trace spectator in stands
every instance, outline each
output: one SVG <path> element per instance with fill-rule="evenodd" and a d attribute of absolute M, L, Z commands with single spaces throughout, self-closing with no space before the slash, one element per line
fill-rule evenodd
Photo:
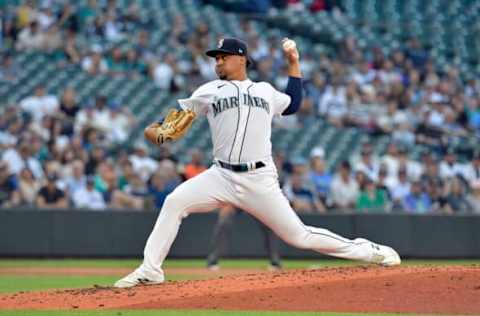
<path fill-rule="evenodd" d="M 101 193 L 94 189 L 94 177 L 89 175 L 86 179 L 86 186 L 77 190 L 73 194 L 73 203 L 74 207 L 78 208 L 98 210 L 102 210 L 106 208 L 106 204 L 103 197 Z"/>
<path fill-rule="evenodd" d="M 53 55 L 55 53 L 61 52 L 60 51 L 63 45 L 62 33 L 61 35 L 59 28 L 56 24 L 51 24 L 53 25 L 49 26 L 44 35 L 43 41 L 41 45 L 41 49 L 45 52 Z"/>
<path fill-rule="evenodd" d="M 348 108 L 346 95 L 346 91 L 344 87 L 340 85 L 339 78 L 333 78 L 331 85 L 328 85 L 324 92 L 320 101 L 319 107 L 319 111 L 320 115 L 324 117 L 332 124 L 338 127 L 342 127 L 344 123 L 344 119 L 348 112 Z"/>
<path fill-rule="evenodd" d="M 168 194 L 173 191 L 165 186 L 168 180 L 167 176 L 160 172 L 156 172 L 150 179 L 149 194 L 151 201 L 152 199 L 154 210 L 160 210 Z"/>
<path fill-rule="evenodd" d="M 44 175 L 41 163 L 38 159 L 32 156 L 32 149 L 31 145 L 25 140 L 21 140 L 21 142 L 17 148 L 10 148 L 4 152 L 2 156 L 2 160 L 6 162 L 9 168 L 9 172 L 12 174 L 18 175 L 23 168 L 29 168 L 32 172 L 36 179 L 41 179 Z"/>
<path fill-rule="evenodd" d="M 72 174 L 65 179 L 65 189 L 67 193 L 70 197 L 74 196 L 76 191 L 81 189 L 85 189 L 86 185 L 86 176 L 84 172 L 85 166 L 84 162 L 80 159 L 76 159 L 72 164 Z"/>
<path fill-rule="evenodd" d="M 95 45 L 91 48 L 90 55 L 84 57 L 81 63 L 82 69 L 91 75 L 96 75 L 105 74 L 109 71 L 107 62 L 102 54 L 102 49 L 99 45 Z"/>
<path fill-rule="evenodd" d="M 12 147 L 19 142 L 19 137 L 24 126 L 23 121 L 19 117 L 5 118 L 4 124 L 0 124 L 0 150 L 3 149 L 7 150 Z M 1 114 L 7 116 L 8 113 Z"/>
<path fill-rule="evenodd" d="M 398 159 L 398 147 L 396 143 L 393 142 L 388 145 L 386 154 L 381 158 L 381 163 L 385 165 L 388 174 L 387 177 L 387 181 L 390 182 L 396 182 L 397 180 L 398 170 L 400 166 Z"/>
<path fill-rule="evenodd" d="M 115 192 L 118 191 L 118 179 L 113 166 L 111 159 L 104 159 L 98 163 L 97 168 L 96 166 L 94 177 L 95 177 L 94 188 L 102 194 L 104 199 L 106 203 L 113 203 Z"/>
<path fill-rule="evenodd" d="M 148 148 L 145 143 L 139 142 L 134 146 L 134 151 L 129 158 L 132 164 L 134 172 L 140 176 L 142 180 L 147 181 L 154 172 L 157 171 L 158 166 L 158 162 L 153 159 L 147 155 Z"/>
<path fill-rule="evenodd" d="M 0 30 L 0 44 L 7 50 L 13 50 L 15 46 L 15 42 L 18 34 L 18 30 L 15 25 L 15 21 L 14 17 L 5 12 L 2 13 L 4 14 L 0 13 L 2 24 Z"/>
<path fill-rule="evenodd" d="M 430 213 L 432 205 L 430 198 L 427 193 L 423 191 L 421 183 L 418 180 L 412 183 L 410 191 L 406 196 L 404 196 L 402 200 L 403 210 L 408 213 L 412 213 L 421 214 Z"/>
<path fill-rule="evenodd" d="M 385 191 L 386 195 L 389 200 L 391 199 L 391 197 L 387 184 L 387 176 L 388 174 L 386 166 L 387 165 L 381 164 L 379 169 L 379 173 L 378 178 L 376 182 L 376 185 L 378 189 L 383 190 Z"/>
<path fill-rule="evenodd" d="M 56 184 L 57 180 L 57 176 L 54 174 L 47 174 L 47 180 L 46 185 L 41 188 L 38 193 L 36 201 L 36 207 L 43 209 L 49 209 L 64 208 L 68 207 L 68 203 L 67 198 L 63 190 L 59 189 Z"/>
<path fill-rule="evenodd" d="M 426 181 L 421 181 L 422 185 L 425 189 L 425 191 L 428 195 L 431 201 L 431 210 L 432 212 L 441 213 L 446 203 L 445 194 L 443 185 L 441 186 L 436 185 L 434 182 L 430 181 L 424 182 Z"/>
<path fill-rule="evenodd" d="M 310 165 L 311 169 L 309 173 L 309 179 L 313 184 L 315 188 L 315 192 L 323 204 L 326 205 L 330 190 L 333 178 L 332 174 L 326 169 L 324 158 L 325 154 L 323 147 L 316 147 L 311 151 L 310 158 Z"/>
<path fill-rule="evenodd" d="M 15 176 L 9 172 L 8 164 L 4 161 L 0 161 L 0 208 L 10 207 L 17 205 L 21 202 L 21 198 L 20 194 L 18 190 L 18 184 Z"/>
<path fill-rule="evenodd" d="M 18 35 L 18 39 L 16 42 L 16 49 L 19 50 L 31 51 L 32 50 L 38 50 L 42 49 L 44 42 L 45 38 L 45 34 L 41 31 L 39 27 L 38 22 L 32 21 L 29 26 L 20 31 Z"/>
<path fill-rule="evenodd" d="M 35 89 L 34 96 L 29 96 L 20 101 L 20 105 L 21 109 L 29 114 L 36 122 L 41 121 L 44 116 L 47 115 L 53 116 L 57 111 L 59 107 L 59 102 L 58 98 L 54 95 L 48 95 L 46 89 L 44 85 L 40 84 Z"/>
<path fill-rule="evenodd" d="M 39 26 L 42 31 L 46 31 L 52 25 L 56 23 L 57 19 L 53 12 L 52 7 L 45 3 L 44 3 L 40 5 L 40 10 L 38 14 L 37 19 Z"/>
<path fill-rule="evenodd" d="M 150 42 L 149 33 L 145 30 L 140 30 L 137 34 L 136 39 L 134 44 L 134 48 L 137 54 L 141 60 L 144 60 L 147 64 L 151 62 L 152 62 L 155 57 L 155 55 L 154 51 L 150 48 L 150 45 L 149 40 Z"/>
<path fill-rule="evenodd" d="M 407 174 L 407 178 L 411 181 L 415 181 L 419 180 L 423 172 L 423 168 L 421 164 L 418 162 L 409 158 L 408 151 L 406 147 L 404 146 L 399 146 L 398 150 L 397 159 L 398 162 L 400 166 L 406 169 Z"/>
<path fill-rule="evenodd" d="M 354 168 L 353 168 L 355 172 L 361 171 L 366 175 L 368 179 L 374 181 L 378 180 L 379 164 L 377 160 L 373 155 L 373 149 L 371 145 L 367 143 L 362 145 L 361 151 L 361 155 L 360 160 L 354 163 Z"/>
<path fill-rule="evenodd" d="M 126 75 L 126 65 L 124 59 L 124 55 L 120 47 L 114 47 L 109 55 L 106 59 L 109 71 L 109 74 L 113 76 L 122 76 Z"/>
<path fill-rule="evenodd" d="M 470 182 L 470 184 L 476 181 L 480 181 L 480 150 L 478 150 L 473 156 L 473 157 L 472 161 L 465 166 L 464 171 L 464 176 L 466 180 Z"/>
<path fill-rule="evenodd" d="M 363 212 L 368 213 L 377 212 L 381 213 L 387 211 L 387 206 L 388 198 L 385 190 L 377 187 L 374 181 L 367 179 L 364 187 L 361 191 L 357 198 L 356 207 L 357 211 L 363 213 Z"/>
<path fill-rule="evenodd" d="M 172 91 L 176 90 L 176 84 L 178 83 L 178 79 L 177 75 L 178 71 L 178 67 L 177 62 L 173 54 L 167 53 L 161 61 L 156 64 L 153 68 L 152 73 L 153 79 L 156 86 L 163 90 L 168 91 Z"/>
<path fill-rule="evenodd" d="M 75 32 L 76 34 L 79 30 L 79 19 L 77 15 L 77 13 L 74 6 L 70 3 L 66 2 L 67 3 L 64 3 L 58 18 L 58 25 L 63 29 Z"/>
<path fill-rule="evenodd" d="M 398 171 L 397 179 L 390 179 L 386 182 L 389 189 L 390 195 L 392 199 L 394 209 L 399 209 L 401 204 L 405 197 L 409 195 L 411 191 L 411 185 L 407 177 L 407 170 L 402 165 Z"/>
<path fill-rule="evenodd" d="M 123 191 L 131 197 L 130 199 L 132 204 L 131 207 L 135 209 L 143 210 L 145 207 L 146 200 L 149 194 L 149 190 L 146 183 L 138 174 L 134 173 L 128 185 L 124 187 Z"/>
<path fill-rule="evenodd" d="M 90 175 L 95 174 L 96 170 L 100 163 L 104 161 L 106 157 L 106 152 L 104 148 L 100 146 L 96 146 L 92 148 L 92 149 L 87 162 L 86 161 L 85 170 L 85 174 Z"/>
<path fill-rule="evenodd" d="M 359 187 L 357 183 L 353 178 L 351 174 L 351 164 L 347 161 L 343 161 L 338 168 L 337 174 L 334 177 L 332 182 L 331 193 L 331 202 L 332 206 L 340 211 L 346 211 L 351 209 L 355 207 L 358 197 L 359 191 Z"/>
<path fill-rule="evenodd" d="M 477 98 L 472 98 L 470 102 L 470 106 L 467 112 L 468 116 L 469 127 L 474 131 L 477 136 L 477 138 L 480 134 L 480 96 L 475 97 Z"/>
<path fill-rule="evenodd" d="M 163 173 L 166 177 L 166 188 L 173 191 L 181 182 L 181 178 L 178 173 L 176 163 L 169 159 L 162 159 L 158 165 L 158 171 Z"/>
<path fill-rule="evenodd" d="M 289 190 L 285 190 L 287 198 L 295 211 L 299 213 L 323 213 L 326 211 L 325 207 L 312 189 L 307 184 L 304 177 L 301 174 L 295 173 L 291 175 L 290 181 Z"/>
<path fill-rule="evenodd" d="M 191 158 L 189 163 L 185 165 L 184 170 L 184 176 L 186 180 L 187 180 L 199 174 L 205 170 L 207 169 L 203 161 L 203 155 L 201 151 L 197 149 L 192 149 L 190 152 L 190 158 Z"/>
<path fill-rule="evenodd" d="M 63 51 L 67 61 L 73 64 L 79 64 L 81 61 L 81 51 L 82 49 L 79 38 L 76 35 L 76 33 L 68 29 L 65 33 L 65 37 L 63 43 Z"/>
<path fill-rule="evenodd" d="M 38 191 L 39 191 L 41 186 L 40 181 L 35 179 L 32 173 L 27 167 L 21 170 L 19 175 L 18 186 L 20 198 L 19 204 L 22 206 L 32 207 L 35 206 Z"/>
<path fill-rule="evenodd" d="M 315 114 L 319 114 L 319 110 L 318 106 L 320 103 L 321 98 L 325 90 L 326 82 L 326 80 L 325 75 L 318 71 L 313 73 L 312 79 L 311 81 L 306 83 L 305 86 L 305 90 L 306 96 L 313 104 L 316 108 L 315 110 Z"/>
<path fill-rule="evenodd" d="M 412 38 L 407 42 L 406 57 L 412 61 L 414 66 L 417 68 L 421 69 L 425 66 L 427 62 L 429 57 L 427 52 L 422 46 L 420 42 L 417 38 Z"/>
<path fill-rule="evenodd" d="M 74 121 L 77 114 L 80 110 L 76 97 L 76 93 L 73 87 L 67 87 L 63 92 L 60 101 L 60 106 L 58 116 L 63 124 L 63 130 L 66 135 L 72 136 L 74 132 Z"/>
<path fill-rule="evenodd" d="M 468 213 L 472 211 L 472 207 L 466 197 L 465 188 L 463 181 L 457 176 L 453 176 L 450 180 L 448 184 L 448 194 L 446 195 L 445 204 L 443 208 L 443 211 L 448 214 L 459 213 Z"/>
<path fill-rule="evenodd" d="M 136 50 L 133 49 L 129 49 L 126 53 L 125 67 L 126 71 L 126 75 L 127 75 L 133 78 L 138 78 L 142 75 L 146 76 L 147 74 L 148 76 L 147 66 L 144 60 L 139 59 Z"/>
<path fill-rule="evenodd" d="M 110 122 L 108 128 L 105 132 L 106 132 L 106 138 L 110 143 L 117 144 L 126 141 L 131 132 L 133 126 L 135 122 L 134 118 L 131 114 L 128 109 L 124 109 L 120 103 L 116 100 L 112 100 L 109 104 L 108 108 L 110 117 L 108 121 Z"/>
<path fill-rule="evenodd" d="M 109 41 L 114 42 L 118 42 L 124 39 L 125 38 L 125 34 L 121 32 L 122 27 L 122 23 L 117 19 L 117 15 L 110 12 L 106 12 L 105 17 L 104 24 L 105 38 Z"/>
<path fill-rule="evenodd" d="M 456 159 L 457 161 L 456 155 L 453 149 L 449 148 L 443 159 L 440 163 L 439 168 L 439 173 L 441 178 L 443 179 L 452 178 L 456 176 L 457 175 L 462 174 L 462 168 L 461 164 L 457 163 Z"/>
<path fill-rule="evenodd" d="M 74 126 L 74 130 L 75 134 L 81 134 L 86 128 L 91 127 L 94 121 L 95 115 L 95 108 L 93 102 L 89 101 L 91 102 L 86 102 L 83 107 L 78 112 L 75 118 Z"/>
<path fill-rule="evenodd" d="M 480 180 L 475 179 L 477 180 L 472 181 L 471 184 L 471 193 L 467 195 L 467 199 L 468 203 L 471 205 L 471 212 L 475 214 L 480 214 Z"/>

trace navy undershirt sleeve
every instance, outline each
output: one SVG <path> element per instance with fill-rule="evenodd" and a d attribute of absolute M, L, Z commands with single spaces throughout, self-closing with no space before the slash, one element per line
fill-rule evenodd
<path fill-rule="evenodd" d="M 290 115 L 295 113 L 299 110 L 302 100 L 303 89 L 302 86 L 302 78 L 294 77 L 289 76 L 287 86 L 285 90 L 285 93 L 290 96 L 291 100 L 290 104 L 289 105 L 282 113 L 282 115 Z"/>

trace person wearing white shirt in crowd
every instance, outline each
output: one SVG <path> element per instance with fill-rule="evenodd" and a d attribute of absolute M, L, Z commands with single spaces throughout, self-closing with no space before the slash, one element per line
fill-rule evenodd
<path fill-rule="evenodd" d="M 461 164 L 457 163 L 456 159 L 456 155 L 454 151 L 453 150 L 449 150 L 444 157 L 444 158 L 440 163 L 439 169 L 440 175 L 442 179 L 451 178 L 452 178 L 459 174 L 462 175 L 463 173 L 463 168 Z"/>
<path fill-rule="evenodd" d="M 157 170 L 158 166 L 158 162 L 147 155 L 148 148 L 145 144 L 140 142 L 135 145 L 134 152 L 133 154 L 129 156 L 129 159 L 132 164 L 135 173 L 139 174 L 143 181 L 147 181 L 152 174 Z"/>
<path fill-rule="evenodd" d="M 84 173 L 85 167 L 84 168 L 84 163 L 82 160 L 78 159 L 72 162 L 72 175 L 69 177 L 65 179 L 66 189 L 71 197 L 72 196 L 76 193 L 75 192 L 81 189 L 85 189 L 86 185 L 86 177 Z"/>
<path fill-rule="evenodd" d="M 464 178 L 471 184 L 476 181 L 479 182 L 480 180 L 480 151 L 476 153 L 475 153 L 471 162 L 465 166 L 463 173 Z"/>
<path fill-rule="evenodd" d="M 361 151 L 361 156 L 357 160 L 352 163 L 354 167 L 354 172 L 360 171 L 364 173 L 369 179 L 373 181 L 377 181 L 378 177 L 379 169 L 380 165 L 376 158 L 372 156 L 373 150 L 370 144 L 363 144 Z"/>
<path fill-rule="evenodd" d="M 9 173 L 18 175 L 22 169 L 26 168 L 30 169 L 36 179 L 41 179 L 44 175 L 43 169 L 41 164 L 37 158 L 31 156 L 31 144 L 27 143 L 26 141 L 22 141 L 18 147 L 18 151 L 16 148 L 10 148 L 5 151 L 2 156 L 2 160 L 8 164 L 9 169 Z"/>
<path fill-rule="evenodd" d="M 397 182 L 398 170 L 400 166 L 400 165 L 398 157 L 398 148 L 396 144 L 392 142 L 388 145 L 387 149 L 387 153 L 381 158 L 381 164 L 385 165 L 387 169 L 387 182 Z"/>
<path fill-rule="evenodd" d="M 95 111 L 94 104 L 90 102 L 87 102 L 83 107 L 77 114 L 75 118 L 74 129 L 75 134 L 80 134 L 82 130 L 83 130 L 85 126 L 92 126 L 92 124 L 94 120 L 95 115 Z"/>
<path fill-rule="evenodd" d="M 154 82 L 160 89 L 169 91 L 175 76 L 174 66 L 175 60 L 174 56 L 171 54 L 166 54 L 162 62 L 160 62 L 154 67 L 153 72 L 153 76 Z"/>
<path fill-rule="evenodd" d="M 344 86 L 340 86 L 336 79 L 332 81 L 332 85 L 327 86 L 324 93 L 320 99 L 319 109 L 319 113 L 324 116 L 327 117 L 330 122 L 338 126 L 342 125 L 343 118 L 348 114 L 348 110 L 346 94 L 346 90 Z"/>
<path fill-rule="evenodd" d="M 32 21 L 29 26 L 25 28 L 19 32 L 17 41 L 16 42 L 16 49 L 19 50 L 25 50 L 25 51 L 41 49 L 45 38 L 45 34 L 41 31 L 37 21 Z"/>
<path fill-rule="evenodd" d="M 82 69 L 91 75 L 104 74 L 108 72 L 108 65 L 105 59 L 102 55 L 102 49 L 99 45 L 94 45 L 91 50 L 91 55 L 87 56 L 82 60 L 81 65 Z"/>
<path fill-rule="evenodd" d="M 35 121 L 39 122 L 46 115 L 53 115 L 58 110 L 59 106 L 59 102 L 58 98 L 54 95 L 48 95 L 44 86 L 39 84 L 35 89 L 34 95 L 26 98 L 20 101 L 20 106 L 22 110 L 30 114 Z"/>
<path fill-rule="evenodd" d="M 373 69 L 371 69 L 369 64 L 367 61 L 363 61 L 358 67 L 358 71 L 357 69 L 352 75 L 352 79 L 360 86 L 362 86 L 370 83 L 374 80 L 376 75 L 376 71 Z"/>
<path fill-rule="evenodd" d="M 336 209 L 343 210 L 350 209 L 354 207 L 358 197 L 359 193 L 359 187 L 357 183 L 351 174 L 351 167 L 349 162 L 345 161 L 341 163 L 338 173 L 335 176 L 332 182 L 331 189 L 331 203 Z"/>
<path fill-rule="evenodd" d="M 423 168 L 422 164 L 417 161 L 409 159 L 408 152 L 406 148 L 401 146 L 398 150 L 398 156 L 397 154 L 398 161 L 400 166 L 404 166 L 406 170 L 407 174 L 407 178 L 411 181 L 415 181 L 419 180 L 423 173 L 424 168 Z"/>
<path fill-rule="evenodd" d="M 95 106 L 92 125 L 97 129 L 107 134 L 113 127 L 113 123 L 111 120 L 111 115 L 110 110 L 107 106 L 107 97 L 101 95 L 96 98 L 95 102 Z"/>
<path fill-rule="evenodd" d="M 407 177 L 407 171 L 405 167 L 401 166 L 398 170 L 398 175 L 396 180 L 391 178 L 386 181 L 386 184 L 389 190 L 392 199 L 394 204 L 398 205 L 410 192 L 411 185 Z"/>
<path fill-rule="evenodd" d="M 76 208 L 83 208 L 97 210 L 102 210 L 106 208 L 106 204 L 104 199 L 101 193 L 94 189 L 94 176 L 88 176 L 86 182 L 85 188 L 78 189 L 73 195 L 73 203 Z"/>
<path fill-rule="evenodd" d="M 127 112 L 123 112 L 121 104 L 117 101 L 112 101 L 109 106 L 110 114 L 110 128 L 107 132 L 106 138 L 112 143 L 118 143 L 123 142 L 127 139 L 132 127 L 134 123 L 134 118 Z"/>

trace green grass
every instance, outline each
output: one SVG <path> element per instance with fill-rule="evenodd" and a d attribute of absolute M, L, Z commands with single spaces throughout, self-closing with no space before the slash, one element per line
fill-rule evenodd
<path fill-rule="evenodd" d="M 61 276 L 51 275 L 31 276 L 33 275 L 6 276 L 0 275 L 0 293 L 6 293 L 22 291 L 35 291 L 53 289 L 63 289 L 82 288 L 93 287 L 94 285 L 107 286 L 112 286 L 114 282 L 118 280 L 121 276 L 104 276 L 100 275 L 90 276 Z M 199 276 L 183 275 L 169 275 L 166 280 L 173 281 L 188 280 L 199 279 Z"/>
<path fill-rule="evenodd" d="M 238 311 L 222 311 L 200 310 L 191 311 L 185 310 L 125 310 L 117 311 L 113 310 L 111 311 L 0 311 L 0 316 L 82 316 L 152 316 L 156 315 L 167 316 L 182 316 L 186 315 L 197 316 L 235 316 L 246 315 L 251 316 L 255 315 L 264 316 L 344 316 L 366 316 L 370 315 L 375 316 L 424 315 L 427 314 L 403 314 L 397 313 L 393 314 L 383 313 L 341 313 L 319 312 L 260 312 L 256 311 L 252 312 Z"/>
<path fill-rule="evenodd" d="M 98 268 L 134 268 L 140 264 L 142 260 L 134 259 L 47 259 L 43 260 L 39 259 L 0 259 L 0 268 L 13 267 L 77 267 L 81 268 L 85 267 Z M 290 269 L 297 269 L 314 267 L 339 266 L 349 266 L 362 264 L 354 261 L 336 259 L 310 259 L 306 260 L 285 260 L 282 262 L 285 268 Z M 227 259 L 220 262 L 221 267 L 228 268 L 264 268 L 268 265 L 268 261 L 263 259 Z M 480 264 L 480 259 L 454 259 L 452 260 L 407 260 L 402 264 L 411 265 L 459 265 Z M 205 267 L 205 260 L 201 259 L 166 259 L 164 268 L 198 268 Z"/>

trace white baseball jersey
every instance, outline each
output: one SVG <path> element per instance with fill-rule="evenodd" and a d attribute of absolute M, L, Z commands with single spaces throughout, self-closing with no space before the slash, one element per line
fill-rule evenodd
<path fill-rule="evenodd" d="M 234 164 L 265 160 L 271 158 L 271 127 L 273 115 L 279 115 L 290 105 L 290 96 L 278 91 L 271 84 L 264 82 L 254 82 L 247 79 L 243 81 L 231 81 L 217 80 L 211 81 L 201 86 L 187 99 L 180 99 L 178 102 L 183 109 L 190 109 L 199 115 L 206 115 L 211 129 L 213 148 L 213 155 L 217 159 Z"/>

